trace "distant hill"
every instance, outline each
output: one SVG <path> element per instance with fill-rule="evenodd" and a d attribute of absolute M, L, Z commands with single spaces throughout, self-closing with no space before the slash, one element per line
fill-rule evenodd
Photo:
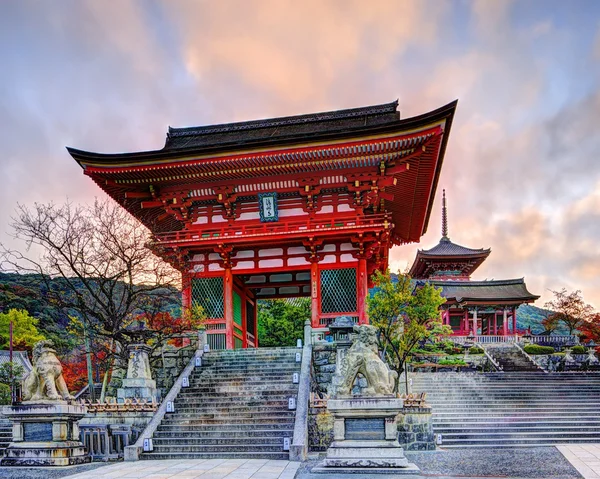
<path fill-rule="evenodd" d="M 20 309 L 25 310 L 32 316 L 39 320 L 38 327 L 47 338 L 52 339 L 60 352 L 67 352 L 74 349 L 77 345 L 75 338 L 66 331 L 70 321 L 65 311 L 53 305 L 48 298 L 48 288 L 41 275 L 31 274 L 0 273 L 0 313 L 4 313 L 11 309 Z M 50 287 L 53 292 L 69 291 L 63 278 L 50 279 Z M 178 316 L 180 312 L 181 303 L 178 298 L 165 308 L 172 314 Z"/>

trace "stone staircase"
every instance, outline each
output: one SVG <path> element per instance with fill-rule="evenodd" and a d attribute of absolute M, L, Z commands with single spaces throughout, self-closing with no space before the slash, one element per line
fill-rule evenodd
<path fill-rule="evenodd" d="M 428 392 L 427 401 L 433 408 L 433 429 L 436 434 L 442 434 L 442 448 L 488 447 L 520 447 L 549 445 L 561 443 L 585 443 L 600 442 L 600 374 L 524 372 L 480 373 L 418 373 L 412 375 L 414 392 Z"/>
<path fill-rule="evenodd" d="M 0 457 L 4 456 L 4 451 L 8 446 L 12 440 L 12 422 L 0 414 Z"/>
<path fill-rule="evenodd" d="M 234 458 L 253 459 L 257 458 L 289 459 L 289 452 L 283 450 L 284 438 L 292 439 L 296 411 L 287 409 L 289 397 L 297 398 L 298 384 L 293 384 L 293 372 L 300 373 L 300 363 L 295 361 L 296 353 L 303 350 L 296 348 L 262 348 L 215 351 L 204 355 L 201 368 L 196 368 L 190 378 L 190 386 L 181 390 L 174 403 L 175 412 L 166 414 L 153 436 L 154 452 L 141 454 L 142 459 Z"/>
<path fill-rule="evenodd" d="M 485 345 L 485 348 L 488 353 L 501 367 L 503 371 L 507 372 L 524 371 L 535 372 L 540 371 L 539 367 L 525 355 L 521 349 L 513 344 L 503 344 L 499 345 Z"/>

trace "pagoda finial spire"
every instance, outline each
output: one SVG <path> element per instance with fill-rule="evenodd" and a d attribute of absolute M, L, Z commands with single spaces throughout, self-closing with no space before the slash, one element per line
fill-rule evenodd
<path fill-rule="evenodd" d="M 448 238 L 448 230 L 447 213 L 446 198 L 445 193 L 445 189 L 443 190 L 442 209 L 442 237 L 444 238 Z"/>

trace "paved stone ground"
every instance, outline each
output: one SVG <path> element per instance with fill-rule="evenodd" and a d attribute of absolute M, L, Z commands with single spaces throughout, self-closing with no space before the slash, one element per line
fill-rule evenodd
<path fill-rule="evenodd" d="M 314 460 L 302 465 L 297 475 L 297 479 L 354 479 L 372 477 L 384 479 L 408 478 L 415 479 L 432 476 L 437 479 L 461 477 L 475 479 L 483 478 L 556 479 L 578 479 L 582 477 L 563 455 L 554 447 L 537 447 L 535 448 L 510 448 L 494 450 L 483 448 L 445 450 L 425 452 L 405 452 L 406 456 L 410 462 L 415 463 L 421 470 L 421 476 L 407 475 L 340 474 L 329 475 L 313 474 L 309 471 L 318 461 Z"/>
<path fill-rule="evenodd" d="M 122 462 L 106 465 L 102 463 L 66 468 L 0 468 L 0 479 L 56 479 L 60 478 L 79 479 L 142 479 L 294 479 L 359 479 L 363 478 L 392 479 L 408 478 L 413 479 L 448 479 L 452 478 L 489 479 L 496 478 L 531 479 L 600 479 L 600 444 L 594 445 L 568 445 L 555 447 L 519 448 L 494 450 L 486 449 L 473 449 L 424 452 L 406 452 L 409 461 L 416 463 L 421 469 L 421 475 L 326 474 L 311 474 L 310 469 L 319 461 L 315 459 L 303 464 L 285 461 L 251 460 L 244 459 L 176 460 Z"/>
<path fill-rule="evenodd" d="M 564 445 L 558 446 L 559 451 L 575 466 L 585 479 L 596 479 L 600 478 L 600 444 L 568 444 Z"/>
<path fill-rule="evenodd" d="M 109 465 L 91 472 L 85 472 L 67 476 L 70 479 L 110 479 L 114 478 L 123 479 L 135 478 L 156 479 L 261 479 L 293 479 L 300 463 L 281 460 L 253 459 L 219 459 L 191 460 L 158 460 L 131 462 L 122 462 Z"/>
<path fill-rule="evenodd" d="M 80 466 L 72 466 L 56 468 L 48 467 L 0 467 L 0 479 L 57 479 L 61 478 L 85 471 L 90 471 L 107 465 L 104 463 L 94 463 Z M 86 472 L 87 479 L 92 479 L 95 477 L 95 473 L 91 472 Z"/>

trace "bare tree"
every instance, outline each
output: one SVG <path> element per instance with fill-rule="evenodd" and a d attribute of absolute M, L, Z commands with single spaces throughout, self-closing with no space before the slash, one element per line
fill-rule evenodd
<path fill-rule="evenodd" d="M 93 337 L 105 339 L 111 351 L 124 350 L 127 343 L 147 339 L 146 325 L 135 319 L 149 310 L 156 311 L 176 301 L 179 296 L 181 275 L 173 267 L 157 256 L 147 246 L 151 239 L 150 232 L 124 209 L 110 200 L 96 200 L 92 206 L 76 206 L 69 202 L 62 205 L 48 204 L 36 204 L 31 208 L 19 205 L 12 222 L 13 236 L 26 244 L 26 253 L 2 248 L 4 269 L 39 274 L 44 282 L 49 300 L 58 306 L 76 314 L 83 323 L 86 338 Z"/>
<path fill-rule="evenodd" d="M 554 299 L 545 303 L 545 307 L 555 312 L 549 316 L 551 325 L 556 325 L 558 321 L 564 323 L 569 330 L 570 336 L 584 324 L 591 316 L 594 312 L 593 308 L 583 300 L 580 289 L 570 293 L 564 288 L 559 291 L 551 290 L 554 295 Z"/>

